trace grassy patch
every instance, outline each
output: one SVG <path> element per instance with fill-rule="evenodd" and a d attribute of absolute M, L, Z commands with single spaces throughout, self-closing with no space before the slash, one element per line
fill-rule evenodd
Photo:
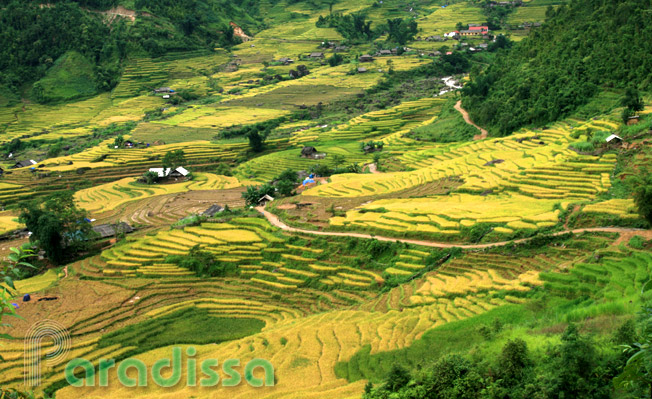
<path fill-rule="evenodd" d="M 98 347 L 107 347 L 118 344 L 124 347 L 133 346 L 137 347 L 130 354 L 140 353 L 157 348 L 177 344 L 201 344 L 218 343 L 241 338 L 260 332 L 265 324 L 262 320 L 250 318 L 235 318 L 215 317 L 210 314 L 208 310 L 195 308 L 190 308 L 158 318 L 144 321 L 126 327 L 101 337 Z"/>
<path fill-rule="evenodd" d="M 97 91 L 94 81 L 93 66 L 83 55 L 73 51 L 69 51 L 59 58 L 48 71 L 45 77 L 36 82 L 32 90 L 32 96 L 38 101 L 44 103 L 69 101 L 74 99 L 93 96 Z"/>
<path fill-rule="evenodd" d="M 462 114 L 454 108 L 457 99 L 451 98 L 446 102 L 437 118 L 433 123 L 413 129 L 408 135 L 408 137 L 421 140 L 445 143 L 471 140 L 475 134 L 480 134 L 479 130 L 465 122 Z"/>

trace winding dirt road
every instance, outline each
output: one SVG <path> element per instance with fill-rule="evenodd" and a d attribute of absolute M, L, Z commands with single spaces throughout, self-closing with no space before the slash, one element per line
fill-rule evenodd
<path fill-rule="evenodd" d="M 333 236 L 350 237 L 370 239 L 376 239 L 380 241 L 399 242 L 430 247 L 441 248 L 451 248 L 456 247 L 464 249 L 480 249 L 504 246 L 512 244 L 522 243 L 530 240 L 530 238 L 484 244 L 460 244 L 439 242 L 400 238 L 393 238 L 381 236 L 360 233 L 315 231 L 296 228 L 287 225 L 281 221 L 278 217 L 259 206 L 254 208 L 264 215 L 271 224 L 285 231 L 324 236 Z M 628 234 L 638 233 L 648 238 L 652 238 L 652 230 L 648 230 L 631 228 L 605 227 L 600 227 L 596 228 L 586 228 L 570 230 L 566 230 L 551 234 L 554 236 L 559 236 L 568 233 L 578 234 L 585 232 L 610 232 L 622 234 Z"/>
<path fill-rule="evenodd" d="M 457 111 L 461 113 L 466 123 L 473 126 L 481 132 L 481 134 L 473 136 L 473 140 L 479 140 L 484 139 L 488 136 L 488 132 L 487 130 L 480 127 L 473 122 L 470 117 L 467 111 L 462 108 L 461 105 L 461 100 L 459 100 L 455 105 L 454 107 Z"/>
<path fill-rule="evenodd" d="M 374 174 L 378 174 L 382 173 L 378 171 L 377 168 L 377 164 L 375 163 L 371 163 L 363 165 L 363 171 L 367 170 L 368 169 L 370 173 Z"/>

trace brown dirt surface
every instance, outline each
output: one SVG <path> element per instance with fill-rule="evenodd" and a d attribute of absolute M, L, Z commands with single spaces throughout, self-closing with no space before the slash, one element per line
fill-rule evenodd
<path fill-rule="evenodd" d="M 445 194 L 462 184 L 462 181 L 457 179 L 443 179 L 437 181 L 410 188 L 405 190 L 393 193 L 370 196 L 346 198 L 334 198 L 302 195 L 297 197 L 292 197 L 278 200 L 273 202 L 270 206 L 273 209 L 283 210 L 289 219 L 295 221 L 305 223 L 309 223 L 319 228 L 324 228 L 328 226 L 328 219 L 334 215 L 328 210 L 332 209 L 338 213 L 342 213 L 355 208 L 362 206 L 375 200 L 387 198 L 399 198 L 420 197 L 432 195 Z M 297 203 L 308 203 L 311 205 L 305 206 L 297 206 Z"/>
<path fill-rule="evenodd" d="M 481 134 L 473 136 L 473 140 L 479 140 L 484 139 L 488 136 L 488 132 L 484 129 L 475 124 L 471 119 L 467 111 L 462 108 L 461 105 L 461 100 L 456 103 L 454 107 L 457 111 L 461 113 L 466 123 L 473 126 L 481 132 Z"/>
<path fill-rule="evenodd" d="M 117 220 L 121 220 L 131 224 L 150 226 L 156 227 L 170 224 L 189 215 L 202 212 L 214 204 L 232 207 L 241 207 L 245 205 L 242 195 L 244 188 L 238 188 L 219 190 L 208 190 L 194 191 L 151 197 L 138 201 L 131 201 L 114 210 L 94 215 L 98 223 L 112 223 Z"/>
<path fill-rule="evenodd" d="M 101 314 L 114 308 L 116 304 L 126 301 L 133 296 L 133 291 L 96 281 L 88 280 L 82 281 L 68 278 L 64 280 L 60 280 L 58 284 L 50 288 L 38 297 L 49 296 L 59 298 L 51 301 L 37 301 L 23 302 L 19 298 L 16 303 L 20 306 L 16 313 L 23 319 L 12 318 L 11 323 L 12 328 L 7 332 L 14 337 L 22 337 L 32 324 L 41 320 L 54 318 L 68 328 L 72 327 L 78 321 L 86 319 L 91 316 Z"/>

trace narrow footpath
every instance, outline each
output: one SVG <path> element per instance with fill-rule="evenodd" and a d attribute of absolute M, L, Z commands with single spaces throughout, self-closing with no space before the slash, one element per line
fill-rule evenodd
<path fill-rule="evenodd" d="M 315 231 L 296 228 L 287 225 L 281 221 L 278 217 L 259 206 L 254 208 L 264 215 L 271 224 L 285 231 L 322 236 L 335 236 L 374 239 L 381 241 L 395 242 L 396 241 L 411 244 L 439 248 L 449 248 L 458 247 L 464 249 L 480 249 L 503 246 L 526 242 L 533 238 L 529 238 L 484 244 L 458 244 L 452 243 L 388 237 L 360 233 L 346 232 L 333 232 Z M 551 235 L 558 236 L 568 233 L 578 234 L 586 232 L 609 232 L 623 234 L 627 234 L 638 233 L 647 237 L 652 237 L 652 230 L 630 228 L 608 227 L 599 227 L 595 228 L 585 228 L 560 231 Z"/>
<path fill-rule="evenodd" d="M 473 122 L 470 117 L 467 111 L 465 110 L 461 107 L 461 100 L 459 100 L 455 105 L 454 107 L 457 111 L 461 113 L 466 123 L 473 126 L 481 132 L 481 134 L 473 136 L 473 140 L 481 140 L 487 138 L 488 134 L 487 130 L 480 127 Z"/>

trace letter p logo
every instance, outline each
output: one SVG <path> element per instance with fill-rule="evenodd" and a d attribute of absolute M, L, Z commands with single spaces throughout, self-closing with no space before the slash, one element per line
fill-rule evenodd
<path fill-rule="evenodd" d="M 66 359 L 71 347 L 71 340 L 70 335 L 64 326 L 57 322 L 52 320 L 42 320 L 32 325 L 28 331 L 24 339 L 24 385 L 33 387 L 41 384 L 41 362 L 43 356 L 45 358 L 45 364 L 51 367 L 60 364 Z M 47 350 L 44 356 L 41 354 L 43 350 Z"/>

